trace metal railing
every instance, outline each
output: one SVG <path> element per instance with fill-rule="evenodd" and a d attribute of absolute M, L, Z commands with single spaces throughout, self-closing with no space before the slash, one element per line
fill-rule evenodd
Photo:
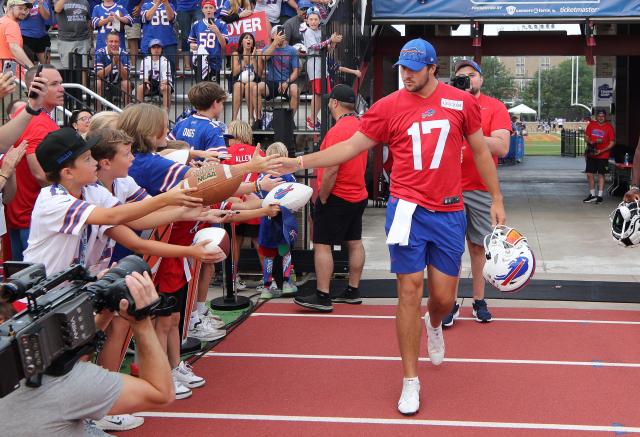
<path fill-rule="evenodd" d="M 561 132 L 561 156 L 573 157 L 582 156 L 585 154 L 586 146 L 584 135 L 584 130 L 580 129 L 576 130 L 563 129 Z"/>

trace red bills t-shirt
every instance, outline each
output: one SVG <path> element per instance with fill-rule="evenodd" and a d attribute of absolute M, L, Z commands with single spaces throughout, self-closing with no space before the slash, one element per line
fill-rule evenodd
<path fill-rule="evenodd" d="M 336 176 L 335 185 L 330 193 L 349 202 L 360 202 L 368 197 L 364 177 L 366 169 L 368 155 L 368 151 L 365 151 L 345 163 L 340 164 L 338 172 Z M 341 118 L 337 122 L 327 133 L 319 149 L 324 150 L 338 143 L 348 139 L 360 129 L 361 121 L 354 115 Z M 318 188 L 322 183 L 324 172 L 323 167 L 316 170 Z"/>
<path fill-rule="evenodd" d="M 511 122 L 509 114 L 505 106 L 500 100 L 482 94 L 476 99 L 479 105 L 481 113 L 482 129 L 484 136 L 490 136 L 493 131 L 503 129 L 511 131 Z M 477 190 L 488 191 L 486 186 L 477 170 L 470 145 L 465 139 L 463 145 L 462 178 L 462 191 L 468 191 Z M 498 156 L 492 156 L 497 167 L 498 161 Z"/>
<path fill-rule="evenodd" d="M 585 130 L 585 138 L 588 138 L 591 143 L 595 144 L 598 151 L 602 150 L 608 147 L 611 141 L 615 141 L 615 133 L 611 124 L 607 122 L 601 125 L 596 121 L 591 120 L 588 124 Z M 608 159 L 610 155 L 610 150 L 594 156 L 590 156 L 596 159 Z M 599 140 L 599 142 L 595 142 Z"/>
<path fill-rule="evenodd" d="M 224 162 L 227 164 L 234 165 L 249 162 L 251 159 L 255 151 L 255 146 L 239 143 L 230 145 L 227 149 L 227 153 L 230 155 L 230 159 Z M 244 182 L 255 182 L 260 174 L 254 173 L 248 173 L 245 177 Z M 260 225 L 260 218 L 246 220 L 244 223 L 256 225 Z M 261 151 L 260 155 L 265 156 L 264 151 Z"/>
<path fill-rule="evenodd" d="M 162 258 L 161 263 L 154 278 L 154 282 L 160 292 L 171 293 L 178 291 L 187 283 L 185 275 L 185 258 Z M 191 246 L 197 228 L 193 228 L 198 222 L 190 221 L 180 221 L 175 223 L 174 221 L 168 243 L 183 246 Z"/>
<path fill-rule="evenodd" d="M 474 133 L 481 129 L 480 110 L 475 98 L 467 92 L 455 88 L 443 83 L 438 83 L 437 87 L 430 97 L 424 98 L 402 89 L 391 94 L 376 102 L 363 117 L 360 132 L 375 141 L 388 144 L 390 153 L 393 158 L 390 192 L 395 197 L 418 204 L 428 209 L 438 211 L 458 211 L 463 209 L 461 190 L 461 158 L 463 137 Z"/>
<path fill-rule="evenodd" d="M 25 229 L 30 227 L 31 221 L 31 216 L 35 202 L 40 192 L 41 186 L 32 174 L 27 161 L 27 156 L 35 153 L 36 149 L 42 140 L 51 132 L 60 129 L 44 110 L 40 115 L 32 118 L 22 135 L 13 146 L 19 145 L 25 139 L 28 143 L 25 155 L 18 164 L 15 171 L 17 189 L 13 201 L 6 206 L 5 212 L 7 227 L 11 229 Z"/>

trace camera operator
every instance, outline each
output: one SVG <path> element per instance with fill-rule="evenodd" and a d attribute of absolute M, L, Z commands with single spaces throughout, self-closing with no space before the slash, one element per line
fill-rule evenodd
<path fill-rule="evenodd" d="M 41 435 L 66 437 L 71 436 L 85 436 L 85 419 L 99 419 L 108 414 L 113 415 L 159 408 L 173 401 L 175 395 L 171 373 L 167 357 L 162 350 L 149 317 L 139 320 L 127 313 L 128 301 L 121 299 L 119 315 L 129 322 L 135 334 L 140 372 L 137 378 L 115 372 L 110 372 L 94 364 L 80 361 L 76 363 L 71 371 L 64 376 L 54 377 L 43 375 L 41 387 L 31 388 L 24 384 L 0 401 L 0 416 L 5 434 L 16 437 Z M 136 308 L 144 308 L 157 300 L 158 296 L 153 283 L 147 272 L 142 275 L 136 272 L 126 277 L 126 284 L 134 300 Z"/>

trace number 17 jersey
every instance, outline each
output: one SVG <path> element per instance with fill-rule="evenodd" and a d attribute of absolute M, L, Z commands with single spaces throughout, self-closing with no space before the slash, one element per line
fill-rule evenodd
<path fill-rule="evenodd" d="M 481 118 L 479 106 L 471 94 L 440 82 L 430 97 L 424 98 L 403 88 L 377 101 L 362 118 L 360 132 L 376 142 L 388 144 L 393 163 L 391 178 L 390 192 L 394 197 L 415 203 L 427 209 L 435 211 L 458 211 L 463 209 L 461 182 L 461 163 L 463 139 L 481 129 Z"/>

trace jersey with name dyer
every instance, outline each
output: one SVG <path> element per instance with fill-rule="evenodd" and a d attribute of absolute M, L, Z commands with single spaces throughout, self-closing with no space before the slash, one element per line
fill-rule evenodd
<path fill-rule="evenodd" d="M 433 93 L 427 99 L 403 89 L 395 92 L 377 101 L 363 117 L 360 131 L 369 138 L 380 143 L 386 143 L 393 158 L 390 192 L 394 197 L 415 203 L 430 210 L 439 211 L 458 211 L 463 209 L 461 185 L 461 160 L 463 137 L 470 135 L 481 129 L 480 108 L 472 95 L 443 83 L 439 83 Z"/>

